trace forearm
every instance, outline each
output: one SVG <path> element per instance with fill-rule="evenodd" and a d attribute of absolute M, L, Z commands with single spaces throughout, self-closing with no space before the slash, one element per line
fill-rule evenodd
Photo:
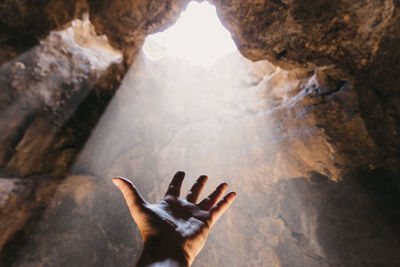
<path fill-rule="evenodd" d="M 143 251 L 141 256 L 137 264 L 137 267 L 186 267 L 190 266 L 189 260 L 185 254 L 182 249 L 169 242 L 159 238 L 152 238 L 151 240 L 147 240 L 144 244 Z"/>

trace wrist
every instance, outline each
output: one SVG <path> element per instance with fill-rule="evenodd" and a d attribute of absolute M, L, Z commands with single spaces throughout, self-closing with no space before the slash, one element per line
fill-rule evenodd
<path fill-rule="evenodd" d="M 138 267 L 151 266 L 154 264 L 162 262 L 167 263 L 166 266 L 173 266 L 186 267 L 190 266 L 192 261 L 185 252 L 179 245 L 161 237 L 150 237 L 144 242 L 143 251 L 137 265 Z"/>

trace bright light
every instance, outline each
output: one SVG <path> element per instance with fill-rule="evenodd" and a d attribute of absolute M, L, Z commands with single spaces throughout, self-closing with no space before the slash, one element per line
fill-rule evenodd
<path fill-rule="evenodd" d="M 219 58 L 231 52 L 236 50 L 236 46 L 230 35 L 229 31 L 224 28 L 217 15 L 215 7 L 206 2 L 199 3 L 195 2 L 190 2 L 185 12 L 182 12 L 177 23 L 165 31 L 148 36 L 144 44 L 143 49 L 148 58 L 155 60 L 165 56 L 173 56 L 188 60 L 195 64 L 199 64 L 207 67 L 211 65 Z"/>

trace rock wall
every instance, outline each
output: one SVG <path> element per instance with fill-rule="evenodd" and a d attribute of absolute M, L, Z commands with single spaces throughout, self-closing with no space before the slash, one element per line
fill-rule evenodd
<path fill-rule="evenodd" d="M 0 5 L 0 46 L 2 50 L 0 54 L 0 63 L 6 62 L 23 52 L 30 49 L 36 45 L 52 31 L 63 29 L 70 26 L 70 22 L 83 16 L 88 12 L 91 23 L 95 26 L 97 34 L 105 34 L 112 46 L 122 52 L 128 65 L 132 63 L 144 40 L 147 35 L 156 31 L 164 29 L 173 23 L 189 1 L 184 0 L 150 1 L 136 1 L 120 0 L 111 2 L 107 1 L 78 0 L 70 1 L 63 0 L 59 1 L 16 1 L 6 1 Z"/>
<path fill-rule="evenodd" d="M 357 102 L 369 134 L 381 148 L 379 152 L 379 165 L 398 171 L 398 163 L 400 150 L 398 132 L 400 128 L 399 106 L 400 82 L 398 73 L 400 72 L 400 51 L 395 43 L 400 37 L 400 27 L 399 2 L 394 0 L 372 1 L 367 0 L 363 1 L 342 0 L 338 1 L 311 1 L 284 0 L 280 1 L 211 1 L 216 7 L 223 23 L 230 31 L 239 49 L 244 56 L 253 60 L 268 60 L 274 64 L 287 69 L 329 67 L 329 76 L 338 82 L 351 82 L 357 94 Z M 353 155 L 349 155 L 348 160 L 352 160 Z"/>
<path fill-rule="evenodd" d="M 83 101 L 87 98 L 91 91 L 114 90 L 106 87 L 112 85 L 103 82 L 107 75 L 113 76 L 117 82 L 123 59 L 120 54 L 109 46 L 105 37 L 96 36 L 89 21 L 75 20 L 70 28 L 62 31 L 51 33 L 40 45 L 9 62 L 2 65 L 0 70 L 1 74 L 0 80 L 2 91 L 1 142 L 0 165 L 4 173 L 20 176 L 26 176 L 41 173 L 47 173 L 53 176 L 60 176 L 67 170 L 72 151 L 76 145 L 72 141 L 76 125 L 67 125 Z M 33 153 L 37 157 L 30 157 Z"/>
<path fill-rule="evenodd" d="M 253 60 L 267 59 L 277 65 L 284 65 L 289 68 L 294 67 L 335 65 L 353 72 L 366 66 L 375 60 L 379 52 L 379 47 L 389 35 L 393 38 L 398 38 L 398 32 L 394 32 L 393 26 L 398 22 L 398 16 L 396 10 L 398 2 L 392 0 L 372 1 L 367 0 L 361 1 L 342 0 L 338 1 L 317 1 L 313 0 L 305 1 L 292 0 L 272 1 L 216 1 L 211 2 L 216 5 L 224 25 L 231 31 L 241 52 L 247 57 Z"/>
<path fill-rule="evenodd" d="M 116 90 L 125 70 L 121 54 L 110 46 L 104 36 L 98 36 L 87 19 L 73 21 L 70 27 L 61 31 L 53 32 L 37 46 L 0 66 L 1 107 L 0 118 L 0 164 L 1 182 L 0 187 L 2 198 L 0 217 L 2 222 L 0 228 L 1 241 L 0 249 L 6 247 L 1 254 L 6 256 L 6 252 L 15 248 L 12 240 L 24 240 L 24 232 L 29 232 L 31 222 L 36 221 L 79 151 L 96 123 L 108 101 Z"/>
<path fill-rule="evenodd" d="M 21 1 L 3 1 L 0 5 L 0 45 L 1 49 L 0 56 L 0 64 L 4 63 L 39 44 L 40 40 L 45 38 L 52 30 L 61 29 L 69 26 L 71 21 L 82 16 L 87 10 L 87 5 L 85 1 L 28 1 L 25 0 Z"/>

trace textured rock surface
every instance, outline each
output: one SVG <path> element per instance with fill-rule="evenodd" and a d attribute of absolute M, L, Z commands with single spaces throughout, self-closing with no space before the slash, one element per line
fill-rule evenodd
<path fill-rule="evenodd" d="M 91 91 L 99 91 L 108 89 L 109 84 L 102 82 L 103 76 L 112 75 L 118 81 L 118 65 L 122 63 L 121 55 L 109 46 L 105 37 L 96 35 L 89 21 L 75 20 L 71 27 L 63 31 L 51 33 L 39 46 L 0 67 L 1 104 L 1 114 L 0 121 L 1 129 L 0 146 L 2 147 L 0 155 L 0 164 L 3 172 L 14 175 L 25 176 L 40 173 L 52 173 L 56 176 L 62 175 L 66 170 L 72 158 L 78 147 L 76 137 L 79 125 L 67 125 L 78 108 L 88 97 Z M 86 122 L 93 125 L 93 122 Z"/>
<path fill-rule="evenodd" d="M 8 244 L 7 249 L 3 249 L 4 245 L 11 239 L 17 235 L 19 238 L 23 237 L 23 231 L 29 231 L 30 226 L 28 222 L 36 222 L 39 217 L 40 211 L 46 207 L 56 188 L 59 182 L 59 181 L 53 179 L 49 179 L 38 177 L 34 179 L 2 178 L 0 180 L 0 216 L 1 220 L 0 227 L 0 249 L 2 252 L 0 260 L 9 253 L 11 254 L 17 250 L 18 242 L 14 244 Z"/>
<path fill-rule="evenodd" d="M 52 191 L 43 188 L 42 179 L 35 176 L 47 176 L 50 183 L 53 176 L 52 188 L 53 191 L 79 151 L 108 101 L 113 94 L 125 70 L 121 54 L 110 46 L 105 37 L 96 35 L 92 26 L 88 20 L 76 20 L 71 23 L 71 27 L 59 32 L 53 32 L 37 46 L 0 66 L 0 104 L 0 173 L 7 177 L 28 177 L 24 179 L 4 179 L 2 183 L 3 189 L 1 195 L 5 200 L 4 206 L 8 209 L 0 214 L 1 227 L 0 232 L 1 240 L 0 247 L 4 249 L 2 257 L 14 249 L 19 240 L 23 240 L 30 229 L 31 222 L 39 220 L 42 209 L 46 206 L 48 198 L 40 198 L 44 191 Z"/>
<path fill-rule="evenodd" d="M 317 67 L 327 66 L 331 67 L 330 74 L 334 80 L 352 82 L 357 93 L 357 102 L 369 134 L 380 147 L 381 164 L 386 164 L 385 168 L 395 169 L 399 172 L 400 139 L 398 135 L 400 127 L 399 103 L 400 99 L 400 60 L 400 50 L 395 43 L 399 43 L 400 29 L 399 1 L 393 0 L 372 1 L 368 0 L 360 1 L 347 0 L 335 1 L 316 0 L 304 1 L 295 0 L 269 1 L 217 1 L 210 1 L 215 4 L 223 23 L 231 32 L 242 54 L 253 60 L 259 60 L 266 59 L 275 64 L 288 69 L 299 68 L 313 69 Z"/>
<path fill-rule="evenodd" d="M 0 46 L 2 50 L 0 54 L 0 63 L 5 62 L 36 45 L 53 30 L 63 29 L 69 26 L 71 21 L 75 19 L 82 19 L 88 11 L 91 20 L 99 34 L 106 34 L 112 46 L 123 52 L 128 63 L 132 63 L 143 42 L 146 35 L 171 25 L 188 2 L 184 0 L 150 1 L 136 1 L 120 0 L 116 1 L 78 0 L 70 1 L 63 0 L 59 1 L 6 1 L 0 5 Z"/>
<path fill-rule="evenodd" d="M 89 0 L 90 19 L 95 26 L 97 33 L 106 34 L 113 46 L 123 51 L 128 64 L 132 63 L 135 57 L 142 45 L 146 36 L 149 34 L 165 29 L 169 26 L 171 26 L 185 6 L 189 2 L 185 0 L 174 0 L 160 1 L 154 0 L 138 1 L 120 0 L 111 2 L 104 0 L 99 1 L 95 0 Z"/>
<path fill-rule="evenodd" d="M 211 2 L 216 5 L 223 22 L 232 33 L 241 52 L 247 57 L 254 60 L 266 59 L 278 65 L 293 66 L 312 66 L 337 65 L 342 68 L 347 67 L 352 71 L 363 68 L 375 60 L 379 53 L 387 53 L 379 50 L 387 38 L 399 39 L 399 28 L 394 26 L 398 23 L 398 16 L 396 10 L 398 3 L 392 0 L 372 1 L 367 0 L 361 1 L 344 0 L 332 2 L 311 0 L 307 1 L 292 0 L 272 1 L 220 1 L 216 0 Z M 390 51 L 398 53 L 394 47 Z"/>
<path fill-rule="evenodd" d="M 38 44 L 40 40 L 46 37 L 53 29 L 60 29 L 67 26 L 73 19 L 77 18 L 87 11 L 87 5 L 85 1 L 73 0 L 75 1 L 31 1 L 27 0 L 17 1 L 7 1 L 2 2 L 0 5 L 0 45 L 1 49 L 0 56 L 0 64 L 6 62 L 14 57 Z"/>

